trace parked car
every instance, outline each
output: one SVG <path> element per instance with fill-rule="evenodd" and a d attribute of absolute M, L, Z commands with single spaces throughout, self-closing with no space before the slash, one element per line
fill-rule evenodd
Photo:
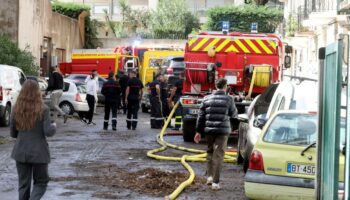
<path fill-rule="evenodd" d="M 243 163 L 243 170 L 247 172 L 250 157 L 255 144 L 257 141 L 263 127 L 268 119 L 275 113 L 280 110 L 310 109 L 317 107 L 317 82 L 306 81 L 299 84 L 293 82 L 287 81 L 270 85 L 265 91 L 264 93 L 256 97 L 249 107 L 246 113 L 238 115 L 238 118 L 240 122 L 239 126 L 238 153 L 238 163 Z"/>
<path fill-rule="evenodd" d="M 162 73 L 167 77 L 169 86 L 170 85 L 171 87 L 177 79 L 179 74 L 184 73 L 185 69 L 185 65 L 184 58 L 183 56 L 179 56 L 175 57 L 169 57 L 163 60 L 163 63 L 161 69 Z"/>
<path fill-rule="evenodd" d="M 71 74 L 66 77 L 65 78 L 65 79 L 73 81 L 73 82 L 85 84 L 85 80 L 91 75 L 85 74 Z M 105 102 L 105 98 L 103 94 L 102 96 L 101 90 L 103 85 L 107 80 L 104 78 L 99 76 L 98 78 L 99 86 L 97 93 L 98 97 L 98 101 L 99 103 L 103 103 Z"/>
<path fill-rule="evenodd" d="M 253 150 L 249 163 L 249 168 L 245 176 L 245 194 L 250 199 L 315 199 L 315 190 L 314 192 L 317 152 L 316 148 L 317 132 L 317 117 L 316 112 L 294 111 L 280 111 L 270 118 L 259 137 L 257 142 Z M 345 118 L 343 118 L 341 123 L 339 147 L 341 151 L 339 161 L 339 194 L 341 195 L 344 185 L 345 159 L 343 150 L 345 145 Z"/>
<path fill-rule="evenodd" d="M 64 79 L 64 85 L 63 94 L 59 101 L 59 105 L 62 110 L 67 114 L 72 116 L 75 112 L 79 114 L 79 116 L 83 116 L 89 109 L 88 104 L 86 100 L 86 88 L 85 84 L 72 82 L 71 80 Z M 45 97 L 45 102 L 49 107 L 50 105 L 50 94 Z"/>
<path fill-rule="evenodd" d="M 39 85 L 40 90 L 42 91 L 46 91 L 47 87 L 48 87 L 48 83 L 45 78 L 41 77 L 33 76 L 27 76 L 27 79 L 29 79 L 37 81 Z"/>
<path fill-rule="evenodd" d="M 0 65 L 0 125 L 3 126 L 9 126 L 10 122 L 10 117 L 11 111 L 16 102 L 17 98 L 22 87 L 22 84 L 26 81 L 26 77 L 21 69 L 18 68 L 13 66 L 4 65 Z"/>

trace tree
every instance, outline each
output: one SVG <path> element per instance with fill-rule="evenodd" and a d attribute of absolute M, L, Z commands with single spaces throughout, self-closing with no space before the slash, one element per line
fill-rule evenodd
<path fill-rule="evenodd" d="M 28 46 L 23 50 L 20 49 L 17 44 L 11 41 L 10 38 L 4 35 L 0 35 L 0 64 L 4 64 L 14 66 L 21 68 L 26 75 L 38 75 L 39 73 L 39 66 L 35 63 L 35 59 L 33 55 L 28 50 L 29 46 Z"/>
<path fill-rule="evenodd" d="M 213 31 L 221 31 L 223 21 L 230 21 L 230 31 L 250 32 L 252 22 L 253 23 L 258 23 L 258 31 L 265 33 L 273 33 L 278 26 L 283 20 L 283 13 L 280 9 L 270 8 L 264 6 L 250 5 L 246 5 L 244 6 L 237 6 L 217 7 L 213 8 L 208 11 L 208 21 L 206 25 L 207 29 Z"/>
<path fill-rule="evenodd" d="M 186 38 L 188 34 L 192 32 L 193 29 L 199 29 L 200 26 L 199 19 L 188 10 L 185 0 L 171 0 L 173 1 L 160 0 L 158 4 L 157 9 L 151 15 L 150 28 L 155 37 L 161 37 L 159 38 L 168 37 L 172 38 L 176 37 L 181 38 Z"/>

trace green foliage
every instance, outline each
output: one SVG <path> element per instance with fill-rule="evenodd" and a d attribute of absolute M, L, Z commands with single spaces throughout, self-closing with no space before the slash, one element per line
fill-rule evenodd
<path fill-rule="evenodd" d="M 63 2 L 53 1 L 52 4 L 52 10 L 66 16 L 76 19 L 78 19 L 79 16 L 83 11 L 90 12 L 90 7 L 86 5 L 82 4 L 74 3 L 67 3 Z M 98 27 L 101 27 L 101 24 L 96 20 L 91 20 L 91 18 L 86 16 L 85 21 L 85 41 L 84 48 L 97 48 L 100 44 L 97 38 L 98 31 L 97 30 Z"/>
<path fill-rule="evenodd" d="M 35 64 L 35 59 L 32 54 L 28 51 L 28 47 L 24 50 L 19 49 L 18 45 L 10 40 L 10 38 L 4 35 L 0 35 L 0 64 L 4 64 L 14 66 L 21 68 L 26 75 L 38 75 L 39 71 L 39 66 Z"/>
<path fill-rule="evenodd" d="M 283 20 L 283 12 L 280 10 L 263 6 L 249 5 L 243 6 L 237 6 L 217 7 L 213 8 L 208 11 L 208 17 L 209 19 L 206 25 L 209 30 L 216 31 L 221 31 L 222 25 L 222 21 L 230 21 L 230 31 L 250 32 L 251 23 L 255 22 L 258 23 L 258 31 L 265 33 L 273 33 L 278 26 Z"/>
<path fill-rule="evenodd" d="M 55 1 L 53 2 L 52 3 L 52 10 L 66 16 L 76 19 L 78 19 L 79 16 L 81 12 L 85 11 L 89 12 L 90 11 L 90 7 L 86 5 L 82 4 L 72 3 L 68 3 Z"/>
<path fill-rule="evenodd" d="M 296 31 L 297 31 L 298 27 L 298 22 L 296 17 L 291 15 L 290 15 L 287 22 L 286 29 L 286 35 L 289 36 L 294 36 Z"/>
<path fill-rule="evenodd" d="M 119 0 L 119 7 L 121 11 L 122 18 L 122 22 L 114 24 L 114 29 L 116 37 L 130 37 L 135 36 L 143 38 L 156 38 L 183 39 L 188 37 L 186 36 L 194 30 L 199 30 L 199 26 L 200 26 L 198 17 L 192 14 L 187 8 L 185 0 L 171 0 L 173 1 L 160 0 L 156 10 L 152 12 L 148 10 L 133 9 L 128 5 L 126 0 Z M 110 27 L 112 26 L 110 22 L 106 20 L 107 25 Z"/>
<path fill-rule="evenodd" d="M 161 0 L 158 4 L 156 11 L 152 13 L 150 23 L 150 27 L 154 35 L 157 37 L 163 38 L 165 36 L 171 36 L 176 35 L 181 38 L 187 38 L 187 35 L 192 32 L 193 29 L 199 29 L 200 25 L 198 17 L 193 15 L 188 9 L 185 0 L 175 0 L 169 1 Z"/>

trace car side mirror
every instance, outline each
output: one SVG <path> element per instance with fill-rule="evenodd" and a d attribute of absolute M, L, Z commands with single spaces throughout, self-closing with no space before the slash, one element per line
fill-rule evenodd
<path fill-rule="evenodd" d="M 260 114 L 262 115 L 258 115 L 255 119 L 253 123 L 253 126 L 258 128 L 263 129 L 263 128 L 265 125 L 267 121 L 266 116 L 266 114 Z"/>
<path fill-rule="evenodd" d="M 287 69 L 291 67 L 291 57 L 287 55 L 286 55 L 284 59 L 284 67 Z"/>

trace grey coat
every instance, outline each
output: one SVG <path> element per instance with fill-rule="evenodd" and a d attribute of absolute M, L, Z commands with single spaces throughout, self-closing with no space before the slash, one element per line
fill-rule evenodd
<path fill-rule="evenodd" d="M 56 132 L 56 126 L 52 125 L 50 116 L 49 107 L 45 106 L 42 119 L 37 121 L 35 127 L 28 131 L 17 131 L 16 127 L 13 114 L 11 117 L 10 130 L 11 137 L 16 138 L 16 141 L 12 153 L 11 157 L 15 160 L 19 162 L 26 163 L 36 163 L 45 164 L 50 162 L 50 154 L 48 144 L 45 137 L 53 136 Z"/>

